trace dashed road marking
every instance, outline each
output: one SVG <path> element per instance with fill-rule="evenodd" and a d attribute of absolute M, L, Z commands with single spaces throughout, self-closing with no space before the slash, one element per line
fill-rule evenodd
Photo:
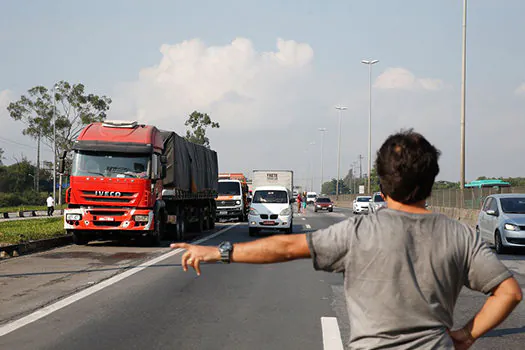
<path fill-rule="evenodd" d="M 305 225 L 306 229 L 311 229 L 312 228 L 310 224 L 307 224 Z"/>
<path fill-rule="evenodd" d="M 337 319 L 336 317 L 321 317 L 322 328 L 323 344 L 323 350 L 344 350 Z"/>

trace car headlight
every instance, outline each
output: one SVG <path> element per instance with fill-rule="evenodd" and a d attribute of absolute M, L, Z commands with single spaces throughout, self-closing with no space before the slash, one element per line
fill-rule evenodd
<path fill-rule="evenodd" d="M 66 216 L 66 220 L 69 221 L 77 221 L 81 220 L 81 215 L 79 214 L 67 214 Z"/>
<path fill-rule="evenodd" d="M 240 199 L 239 201 L 238 199 L 236 202 L 236 205 L 240 205 L 241 203 Z"/>
<path fill-rule="evenodd" d="M 256 216 L 260 215 L 259 214 L 257 210 L 253 208 L 250 208 L 249 215 Z"/>
<path fill-rule="evenodd" d="M 286 208 L 284 209 L 280 212 L 280 216 L 287 216 L 291 215 L 291 210 L 290 208 Z"/>
<path fill-rule="evenodd" d="M 147 215 L 136 215 L 133 217 L 135 222 L 148 222 L 149 220 L 149 216 Z"/>
<path fill-rule="evenodd" d="M 519 229 L 520 228 L 516 225 L 508 223 L 507 222 L 504 226 L 505 230 L 514 231 L 518 231 Z"/>

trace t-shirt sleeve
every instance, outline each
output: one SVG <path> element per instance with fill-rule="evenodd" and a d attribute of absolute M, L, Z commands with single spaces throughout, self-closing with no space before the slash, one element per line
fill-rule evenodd
<path fill-rule="evenodd" d="M 353 217 L 324 229 L 312 232 L 307 234 L 307 241 L 315 270 L 321 270 L 331 272 L 344 272 L 346 257 L 348 252 L 349 242 L 355 222 Z"/>
<path fill-rule="evenodd" d="M 465 225 L 468 237 L 467 244 L 468 249 L 467 264 L 467 277 L 464 284 L 469 288 L 487 294 L 502 282 L 513 275 L 504 264 L 500 261 L 496 255 L 483 240 L 479 233 L 475 232 L 472 228 Z"/>

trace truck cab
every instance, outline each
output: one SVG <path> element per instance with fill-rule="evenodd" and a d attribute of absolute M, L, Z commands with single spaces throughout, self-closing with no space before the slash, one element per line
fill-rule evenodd
<path fill-rule="evenodd" d="M 161 164 L 163 143 L 159 130 L 153 126 L 139 125 L 135 122 L 115 121 L 108 121 L 104 123 L 93 123 L 86 127 L 80 134 L 73 147 L 73 157 L 69 188 L 66 193 L 66 200 L 68 207 L 64 212 L 64 228 L 72 234 L 76 243 L 84 244 L 92 238 L 99 236 L 109 236 L 118 232 L 134 236 L 159 235 L 160 222 L 154 212 L 159 210 L 162 187 L 163 165 Z"/>
<path fill-rule="evenodd" d="M 226 179 L 220 179 L 218 183 L 218 196 L 216 200 L 217 207 L 216 214 L 216 219 L 225 218 L 237 218 L 240 222 L 246 221 L 247 213 L 247 188 L 243 189 L 243 185 L 240 180 Z"/>

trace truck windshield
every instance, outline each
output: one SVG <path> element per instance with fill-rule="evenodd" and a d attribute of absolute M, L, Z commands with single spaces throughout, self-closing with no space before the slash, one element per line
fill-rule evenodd
<path fill-rule="evenodd" d="M 260 191 L 256 191 L 254 196 L 253 203 L 288 203 L 287 191 L 268 191 L 262 190 Z"/>
<path fill-rule="evenodd" d="M 236 182 L 219 182 L 218 185 L 218 194 L 221 195 L 240 195 L 240 183 Z"/>
<path fill-rule="evenodd" d="M 146 155 L 137 155 L 121 153 L 114 153 L 82 152 L 77 152 L 73 158 L 72 171 L 72 176 L 98 176 L 124 178 L 148 178 L 149 170 L 149 157 Z"/>

